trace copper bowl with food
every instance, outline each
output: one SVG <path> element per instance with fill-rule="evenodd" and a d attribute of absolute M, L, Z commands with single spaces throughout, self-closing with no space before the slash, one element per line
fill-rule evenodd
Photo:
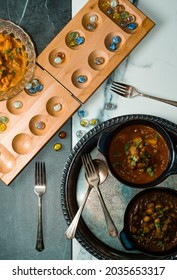
<path fill-rule="evenodd" d="M 107 162 L 109 169 L 113 176 L 121 182 L 131 187 L 151 187 L 160 183 L 171 174 L 177 173 L 177 157 L 175 145 L 166 129 L 153 121 L 147 120 L 130 120 L 120 124 L 117 128 L 110 132 L 103 132 L 98 141 L 98 149 L 104 156 Z"/>
<path fill-rule="evenodd" d="M 10 21 L 5 20 L 0 18 L 0 101 L 9 99 L 13 97 L 22 91 L 27 83 L 30 81 L 34 73 L 36 57 L 35 50 L 34 46 L 29 36 L 22 28 Z"/>
<path fill-rule="evenodd" d="M 173 189 L 164 187 L 154 187 L 141 191 L 131 199 L 126 209 L 124 219 L 124 228 L 120 235 L 123 243 L 126 248 L 130 249 L 129 245 L 131 244 L 131 250 L 134 249 L 139 250 L 147 254 L 161 256 L 167 256 L 173 254 L 177 252 L 177 191 Z"/>

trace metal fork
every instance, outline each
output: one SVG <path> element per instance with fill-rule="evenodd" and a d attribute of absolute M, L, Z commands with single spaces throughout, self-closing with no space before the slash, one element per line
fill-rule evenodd
<path fill-rule="evenodd" d="M 35 164 L 35 182 L 34 191 L 36 194 L 38 198 L 38 222 L 37 235 L 36 246 L 36 250 L 41 251 L 44 249 L 43 235 L 42 216 L 42 196 L 45 194 L 46 190 L 46 172 L 45 163 L 37 162 Z"/>
<path fill-rule="evenodd" d="M 152 99 L 166 103 L 174 106 L 177 107 L 177 101 L 170 100 L 154 96 L 143 93 L 140 92 L 136 90 L 133 86 L 122 83 L 116 82 L 115 81 L 112 83 L 111 90 L 114 92 L 124 97 L 128 98 L 137 97 L 135 96 L 140 96 Z"/>
<path fill-rule="evenodd" d="M 94 187 L 97 192 L 102 207 L 106 222 L 108 231 L 110 236 L 112 237 L 116 237 L 118 234 L 118 232 L 109 213 L 99 188 L 99 184 L 100 180 L 98 175 L 96 171 L 90 154 L 86 154 L 81 157 L 84 168 L 85 168 L 86 176 L 87 179 L 89 184 Z"/>

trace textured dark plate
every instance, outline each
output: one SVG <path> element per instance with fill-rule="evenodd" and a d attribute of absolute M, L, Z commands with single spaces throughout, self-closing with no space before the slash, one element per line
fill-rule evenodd
<path fill-rule="evenodd" d="M 91 130 L 85 135 L 80 140 L 73 149 L 65 165 L 62 176 L 61 189 L 61 200 L 63 212 L 68 225 L 70 224 L 77 211 L 87 186 L 85 182 L 84 173 L 81 161 L 81 155 L 85 153 L 91 153 L 93 158 L 104 159 L 97 149 L 97 142 L 100 135 L 104 130 L 109 131 L 114 129 L 119 125 L 128 120 L 137 119 L 149 120 L 161 125 L 166 129 L 172 138 L 173 143 L 177 143 L 177 125 L 165 119 L 149 115 L 124 115 L 104 122 Z M 90 253 L 98 259 L 151 259 L 156 258 L 137 251 L 125 251 L 117 239 L 113 239 L 108 236 L 105 225 L 104 217 L 96 195 L 95 194 L 93 189 L 87 202 L 78 226 L 76 238 L 81 245 Z M 109 173 L 108 177 L 101 187 L 101 190 L 113 219 L 119 231 L 123 228 L 123 219 L 125 208 L 132 197 L 142 189 L 135 190 L 119 182 Z M 163 182 L 163 186 L 165 186 L 177 189 L 177 184 L 175 181 L 175 175 L 171 176 Z M 167 258 L 175 259 L 177 256 L 174 255 Z"/>

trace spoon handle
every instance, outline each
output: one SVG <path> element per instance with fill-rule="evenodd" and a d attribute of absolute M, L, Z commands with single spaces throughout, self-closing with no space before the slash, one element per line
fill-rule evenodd
<path fill-rule="evenodd" d="M 80 217 L 82 213 L 84 207 L 89 195 L 92 188 L 93 187 L 89 185 L 85 194 L 82 202 L 75 216 L 67 230 L 66 229 L 65 235 L 67 239 L 73 239 L 75 236 L 76 231 Z"/>
<path fill-rule="evenodd" d="M 107 226 L 108 231 L 110 236 L 113 237 L 114 237 L 118 236 L 118 232 L 110 215 L 107 208 L 105 203 L 104 201 L 98 185 L 95 185 L 95 190 L 96 190 L 101 204 L 104 214 Z"/>

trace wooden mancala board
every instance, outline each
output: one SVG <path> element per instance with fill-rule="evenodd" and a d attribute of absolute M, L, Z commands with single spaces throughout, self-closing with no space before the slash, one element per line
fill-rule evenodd
<path fill-rule="evenodd" d="M 139 10 L 127 0 L 118 1 L 110 0 L 90 0 L 54 39 L 37 58 L 35 74 L 31 83 L 34 83 L 34 87 L 42 85 L 42 90 L 31 92 L 27 88 L 18 95 L 7 101 L 2 101 L 0 105 L 0 117 L 5 116 L 9 120 L 5 131 L 0 133 L 0 178 L 8 186 L 24 167 L 64 124 L 95 91 L 100 85 L 152 28 L 155 24 Z"/>

